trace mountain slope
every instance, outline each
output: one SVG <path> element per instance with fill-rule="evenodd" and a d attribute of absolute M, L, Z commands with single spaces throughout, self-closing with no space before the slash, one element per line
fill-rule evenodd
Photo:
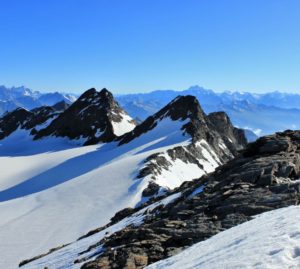
<path fill-rule="evenodd" d="M 135 127 L 131 132 L 115 138 L 112 142 L 80 147 L 73 146 L 79 141 L 65 137 L 48 135 L 34 141 L 27 130 L 18 130 L 0 141 L 1 146 L 0 161 L 3 165 L 0 181 L 0 240 L 7 243 L 0 246 L 0 250 L 2 254 L 1 267 L 15 268 L 17 264 L 16 255 L 21 259 L 39 254 L 52 247 L 74 240 L 88 231 L 108 222 L 116 212 L 126 207 L 136 207 L 169 192 L 183 182 L 195 178 L 215 169 L 218 165 L 232 158 L 238 149 L 243 146 L 244 140 L 232 137 L 232 142 L 219 134 L 215 126 L 202 111 L 197 100 L 192 97 L 180 97 L 154 115 L 155 122 L 154 126 L 142 123 L 143 132 L 138 132 L 139 126 Z M 161 153 L 171 165 L 168 167 L 156 161 L 155 169 L 145 173 L 145 167 L 149 165 L 149 158 L 153 161 Z M 76 102 L 57 117 L 57 121 L 64 113 L 77 112 L 74 106 L 78 107 Z M 160 187 L 160 191 L 149 193 L 149 186 L 152 181 Z M 80 111 L 94 103 L 92 98 Z M 97 99 L 100 93 L 92 92 L 93 98 Z M 64 130 L 59 125 L 57 131 Z M 187 149 L 194 149 L 188 154 Z M 177 118 L 171 118 L 177 113 Z M 163 176 L 168 172 L 168 177 Z"/>
<path fill-rule="evenodd" d="M 183 181 L 192 179 L 213 171 L 218 166 L 226 162 L 235 156 L 238 150 L 243 148 L 247 144 L 243 131 L 233 127 L 229 118 L 225 113 L 205 114 L 196 98 L 192 96 L 179 96 L 158 112 L 148 118 L 131 132 L 124 134 L 119 140 L 119 145 L 130 143 L 144 134 L 154 129 L 160 129 L 162 125 L 167 132 L 172 131 L 174 122 L 181 121 L 181 128 L 182 133 L 191 137 L 190 143 L 180 146 L 174 147 L 166 151 L 151 155 L 145 160 L 144 165 L 137 176 L 140 179 L 144 179 L 150 183 L 143 195 L 147 197 L 159 194 L 162 190 L 158 186 L 175 188 L 179 186 Z M 156 139 L 150 136 L 150 141 Z M 178 175 L 176 181 L 174 175 Z"/>
<path fill-rule="evenodd" d="M 233 268 L 271 268 L 275 269 L 288 268 L 300 268 L 300 253 L 299 249 L 300 239 L 300 230 L 299 226 L 300 216 L 300 206 L 293 206 L 283 209 L 279 209 L 259 215 L 250 221 L 223 232 L 203 242 L 198 243 L 175 256 L 149 266 L 148 269 L 175 269 L 179 268 L 192 269 L 200 268 L 205 269 Z"/>
<path fill-rule="evenodd" d="M 255 143 L 249 145 L 243 153 L 228 163 L 218 168 L 212 173 L 197 180 L 186 182 L 169 194 L 132 210 L 127 209 L 117 213 L 110 224 L 91 232 L 78 241 L 42 257 L 29 263 L 23 262 L 24 268 L 33 268 L 37 265 L 67 268 L 71 265 L 75 268 L 93 269 L 98 268 L 142 268 L 157 261 L 171 256 L 200 241 L 204 241 L 203 246 L 207 246 L 210 241 L 206 245 L 205 240 L 219 233 L 217 239 L 228 238 L 227 234 L 234 235 L 229 231 L 222 237 L 223 231 L 236 226 L 237 236 L 243 231 L 243 227 L 251 227 L 256 221 L 250 222 L 238 228 L 239 224 L 251 220 L 255 215 L 283 207 L 298 204 L 300 197 L 299 187 L 300 165 L 300 132 L 287 131 L 258 139 Z M 299 263 L 298 257 L 297 242 L 291 242 L 290 246 L 295 248 L 287 253 L 294 253 L 294 260 L 291 265 Z M 277 217 L 265 225 L 271 225 L 270 232 L 277 231 L 278 225 L 275 221 Z M 288 232 L 289 236 L 294 234 L 294 239 L 299 240 L 296 229 Z M 260 235 L 264 236 L 261 226 L 250 230 L 258 231 Z M 270 248 L 273 254 L 279 253 L 277 248 Z M 292 214 L 289 209 L 281 211 L 289 214 L 288 220 Z M 278 239 L 283 240 L 285 235 L 280 235 Z M 270 242 L 268 238 L 259 242 Z M 256 261 L 261 256 L 255 256 Z M 295 227 L 292 221 L 291 228 Z M 273 214 L 269 213 L 265 218 Z M 282 216 L 281 220 L 286 220 Z"/>

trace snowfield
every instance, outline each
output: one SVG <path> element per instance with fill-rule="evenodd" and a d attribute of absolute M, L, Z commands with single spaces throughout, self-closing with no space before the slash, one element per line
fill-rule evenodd
<path fill-rule="evenodd" d="M 102 245 L 89 249 L 90 246 L 95 244 L 105 237 L 106 237 L 130 225 L 138 226 L 143 223 L 143 219 L 145 218 L 147 214 L 150 214 L 153 209 L 161 205 L 165 206 L 170 203 L 174 202 L 175 200 L 181 196 L 180 192 L 171 195 L 161 200 L 142 209 L 135 213 L 131 216 L 125 218 L 119 222 L 95 234 L 90 236 L 74 242 L 64 247 L 30 263 L 26 264 L 21 268 L 26 269 L 32 269 L 49 267 L 50 268 L 57 268 L 64 269 L 71 268 L 76 269 L 81 267 L 83 263 L 74 263 L 74 261 L 80 259 L 84 259 L 85 261 L 92 260 L 100 253 L 102 249 Z"/>
<path fill-rule="evenodd" d="M 190 269 L 198 268 L 205 269 L 250 269 L 254 268 L 261 269 L 277 269 L 288 268 L 292 269 L 300 268 L 300 206 L 294 206 L 286 208 L 279 209 L 256 216 L 255 219 L 242 224 L 220 233 L 205 241 L 196 244 L 177 255 L 148 266 L 147 269 L 175 269 L 179 268 Z"/>
<path fill-rule="evenodd" d="M 114 133 L 115 134 L 118 136 L 120 136 L 128 132 L 132 131 L 135 127 L 136 126 L 133 122 L 133 119 L 128 115 L 124 113 L 120 113 L 120 115 L 118 115 L 122 117 L 122 120 L 119 122 L 115 122 L 113 121 L 111 122 L 113 127 Z"/>
<path fill-rule="evenodd" d="M 152 154 L 165 151 L 176 146 L 187 146 L 191 141 L 190 136 L 182 134 L 181 126 L 186 122 L 174 121 L 164 117 L 155 128 L 130 142 L 118 147 L 116 142 L 105 144 L 82 147 L 77 146 L 82 141 L 71 141 L 61 138 L 50 137 L 34 142 L 27 132 L 20 130 L 0 142 L 0 251 L 1 255 L 0 268 L 16 268 L 20 261 L 46 252 L 51 248 L 71 242 L 91 230 L 106 224 L 116 212 L 128 206 L 134 207 L 141 201 L 143 189 L 148 185 L 148 178 L 136 179 L 137 173 L 143 165 L 146 158 Z M 202 170 L 188 171 L 194 167 L 182 165 L 176 168 L 176 173 L 170 173 L 167 179 L 162 177 L 161 182 L 167 187 L 176 187 L 186 180 L 190 180 L 203 174 Z M 185 173 L 189 177 L 183 177 Z"/>

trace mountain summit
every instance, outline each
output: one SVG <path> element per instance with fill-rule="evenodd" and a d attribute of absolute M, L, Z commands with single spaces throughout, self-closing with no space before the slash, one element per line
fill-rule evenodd
<path fill-rule="evenodd" d="M 35 139 L 38 139 L 47 136 L 53 135 L 57 137 L 67 137 L 71 139 L 82 139 L 85 145 L 90 144 L 94 144 L 100 142 L 108 142 L 125 133 L 132 130 L 135 126 L 135 123 L 114 99 L 113 95 L 105 88 L 98 92 L 93 87 L 85 92 L 64 112 L 47 127 L 36 134 Z"/>
<path fill-rule="evenodd" d="M 198 141 L 202 139 L 209 140 L 206 142 L 212 142 L 214 134 L 215 135 L 224 139 L 225 143 L 231 146 L 231 149 L 235 152 L 236 150 L 245 146 L 247 142 L 244 136 L 244 132 L 240 129 L 233 127 L 233 126 L 229 118 L 225 112 L 212 113 L 207 116 L 204 112 L 199 102 L 196 97 L 189 95 L 185 96 L 178 96 L 168 104 L 152 116 L 149 117 L 132 131 L 126 134 L 120 138 L 120 144 L 127 143 L 137 137 L 153 129 L 164 119 L 168 118 L 173 121 L 181 121 L 186 123 L 182 125 L 182 132 L 189 134 L 194 142 Z M 235 146 L 231 145 L 233 142 Z"/>

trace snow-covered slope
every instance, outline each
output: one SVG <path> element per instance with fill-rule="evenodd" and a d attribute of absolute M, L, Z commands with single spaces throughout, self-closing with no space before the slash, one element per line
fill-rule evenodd
<path fill-rule="evenodd" d="M 146 267 L 149 269 L 175 269 L 179 268 L 190 269 L 217 269 L 222 268 L 227 269 L 254 268 L 265 269 L 300 268 L 300 206 L 293 206 L 276 210 L 258 215 L 252 220 L 220 233 L 205 241 L 196 244 L 179 254 Z"/>
<path fill-rule="evenodd" d="M 8 155 L 0 157 L 0 161 L 4 166 L 4 173 L 1 173 L 0 212 L 0 240 L 1 256 L 0 267 L 15 268 L 19 259 L 23 259 L 46 251 L 50 248 L 73 240 L 90 230 L 108 222 L 114 213 L 128 206 L 134 207 L 140 200 L 145 183 L 134 179 L 134 175 L 137 171 L 140 163 L 150 154 L 162 151 L 174 146 L 174 144 L 170 144 L 169 137 L 164 136 L 145 144 L 138 141 L 133 144 L 116 148 L 116 144 L 89 146 L 56 151 L 56 141 L 51 142 L 52 152 L 44 152 L 31 156 L 28 149 L 25 156 L 20 152 L 15 156 Z M 178 146 L 189 138 L 178 137 Z M 157 148 L 153 145 L 163 142 L 165 146 Z M 152 145 L 152 150 L 144 150 Z"/>
<path fill-rule="evenodd" d="M 111 234 L 121 230 L 125 228 L 130 225 L 137 227 L 143 223 L 144 219 L 148 217 L 152 212 L 155 208 L 163 206 L 164 207 L 180 197 L 181 193 L 175 193 L 134 213 L 133 215 L 123 219 L 119 222 L 100 231 L 92 235 L 79 240 L 68 245 L 62 248 L 57 251 L 43 257 L 28 264 L 21 268 L 29 269 L 44 268 L 44 267 L 55 268 L 71 268 L 75 269 L 77 268 L 81 268 L 83 262 L 89 259 L 94 259 L 92 258 L 100 252 L 103 246 L 99 246 L 96 250 L 93 248 L 90 250 L 88 250 L 89 246 L 93 245 L 100 241 L 104 239 Z M 74 260 L 79 261 L 74 265 Z M 83 253 L 79 256 L 78 253 Z"/>
<path fill-rule="evenodd" d="M 215 135 L 216 141 L 223 140 L 210 122 L 203 122 L 202 130 L 195 129 L 197 116 L 181 108 L 176 109 L 183 99 L 187 107 L 191 107 L 187 102 L 195 99 L 187 98 L 179 98 L 175 103 L 154 115 L 155 123 L 150 126 L 143 124 L 141 129 L 137 127 L 131 132 L 109 143 L 80 147 L 75 144 L 83 144 L 80 139 L 71 140 L 65 137 L 46 136 L 37 140 L 33 140 L 29 130 L 19 129 L 0 141 L 0 162 L 1 166 L 0 183 L 0 243 L 0 250 L 1 254 L 0 267 L 9 268 L 15 268 L 20 260 L 42 253 L 53 247 L 76 240 L 81 235 L 101 225 L 106 224 L 115 213 L 125 207 L 134 207 L 143 201 L 143 191 L 147 187 L 151 177 L 137 177 L 146 164 L 149 157 L 158 154 L 165 154 L 170 150 L 188 147 L 192 144 L 196 144 L 202 134 L 211 131 L 211 138 Z M 186 180 L 190 180 L 201 175 L 207 171 L 197 168 L 193 172 L 185 173 L 194 168 L 187 160 L 183 161 L 177 160 L 176 154 L 171 161 L 177 166 L 169 169 L 168 179 L 163 172 L 155 175 L 157 182 L 167 189 L 176 187 Z M 220 154 L 220 163 L 232 157 L 232 152 L 228 149 L 229 153 L 214 145 L 205 145 L 206 154 L 201 162 L 209 163 L 213 159 Z M 197 109 L 198 102 L 192 104 L 190 112 Z M 215 168 L 218 163 L 211 163 L 211 169 Z M 199 143 L 199 153 L 203 149 Z M 202 158 L 202 154 L 192 157 Z"/>

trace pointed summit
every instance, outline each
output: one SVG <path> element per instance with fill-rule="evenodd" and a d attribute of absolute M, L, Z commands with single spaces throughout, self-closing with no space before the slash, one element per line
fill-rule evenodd
<path fill-rule="evenodd" d="M 105 88 L 98 92 L 94 87 L 85 92 L 65 111 L 46 128 L 38 132 L 34 139 L 38 139 L 45 136 L 53 135 L 59 137 L 67 137 L 71 139 L 80 140 L 85 144 L 91 144 L 101 142 L 108 142 L 125 133 L 132 130 L 135 126 L 134 122 L 128 115 L 119 105 L 114 99 L 113 95 Z"/>
<path fill-rule="evenodd" d="M 206 126 L 206 116 L 201 107 L 196 97 L 188 95 L 189 96 L 178 96 L 163 108 L 156 113 L 152 116 L 148 117 L 145 121 L 138 125 L 133 131 L 126 134 L 120 138 L 120 144 L 128 143 L 135 138 L 151 130 L 157 126 L 164 119 L 168 118 L 173 121 L 188 121 L 182 124 L 182 132 L 185 132 L 194 137 L 195 133 L 200 125 Z M 194 125 L 197 124 L 197 126 Z"/>
<path fill-rule="evenodd" d="M 95 88 L 91 88 L 87 90 L 77 99 L 81 99 L 85 98 L 90 97 L 97 93 L 96 89 Z"/>
<path fill-rule="evenodd" d="M 99 93 L 101 94 L 99 95 L 106 96 L 112 96 L 112 93 L 110 92 L 105 88 L 103 88 Z"/>

